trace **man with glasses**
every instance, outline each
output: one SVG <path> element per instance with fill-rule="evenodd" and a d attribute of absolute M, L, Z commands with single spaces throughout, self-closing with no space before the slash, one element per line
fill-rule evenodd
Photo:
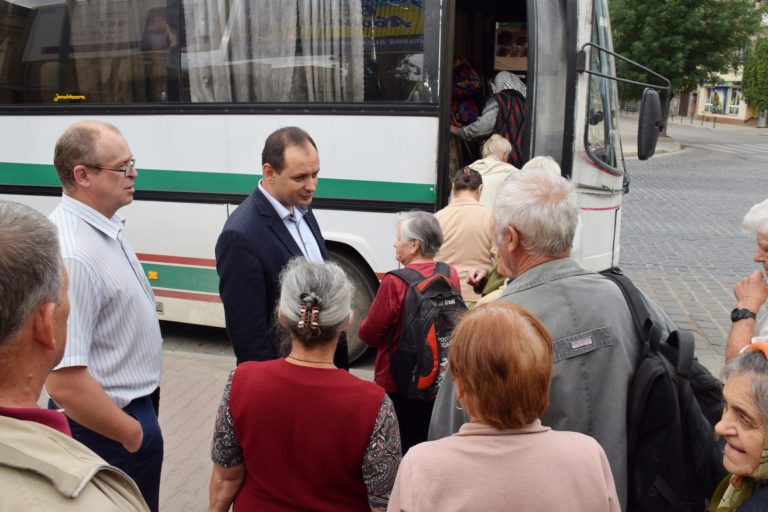
<path fill-rule="evenodd" d="M 220 281 L 220 293 L 224 307 L 227 331 L 238 362 L 271 360 L 279 357 L 280 337 L 276 331 L 275 309 L 279 295 L 279 276 L 282 269 L 292 257 L 303 257 L 311 261 L 321 262 L 329 258 L 317 221 L 309 208 L 316 190 L 320 167 L 318 151 L 315 142 L 304 130 L 296 127 L 286 127 L 277 130 L 268 136 L 262 154 L 262 178 L 254 192 L 244 200 L 227 220 L 216 246 L 216 260 Z M 348 368 L 346 336 L 338 344 L 334 361 L 338 367 Z"/>
<path fill-rule="evenodd" d="M 49 218 L 58 227 L 63 260 L 69 274 L 71 312 L 67 331 L 68 341 L 62 360 L 46 381 L 46 388 L 52 399 L 50 406 L 62 408 L 68 419 L 73 436 L 115 466 L 119 467 L 135 480 L 151 510 L 157 511 L 163 451 L 163 440 L 157 418 L 162 357 L 162 339 L 156 314 L 154 296 L 134 251 L 124 238 L 124 220 L 116 211 L 132 202 L 137 175 L 134 157 L 126 140 L 116 127 L 100 121 L 82 121 L 68 128 L 56 142 L 54 164 L 63 186 L 62 201 Z"/>

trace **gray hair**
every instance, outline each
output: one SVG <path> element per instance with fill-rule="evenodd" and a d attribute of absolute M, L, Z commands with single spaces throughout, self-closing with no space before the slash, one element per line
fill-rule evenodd
<path fill-rule="evenodd" d="M 723 369 L 723 376 L 726 379 L 732 375 L 745 374 L 751 376 L 751 383 L 752 397 L 756 405 L 763 422 L 768 425 L 768 361 L 765 355 L 760 351 L 750 351 L 741 353 L 730 361 Z"/>
<path fill-rule="evenodd" d="M 498 134 L 492 134 L 484 143 L 482 147 L 482 157 L 485 158 L 493 154 L 511 153 L 512 149 L 512 145 L 507 139 Z"/>
<path fill-rule="evenodd" d="M 562 171 L 560 165 L 550 156 L 536 156 L 528 161 L 522 168 L 523 170 L 534 169 L 540 169 L 545 171 L 556 177 L 562 177 Z"/>
<path fill-rule="evenodd" d="M 0 343 L 6 342 L 20 330 L 34 309 L 43 303 L 59 303 L 62 278 L 61 261 L 57 231 L 56 227 L 39 212 L 28 206 L 16 202 L 0 201 Z"/>
<path fill-rule="evenodd" d="M 278 306 L 278 311 L 286 327 L 295 339 L 307 346 L 322 344 L 330 341 L 339 334 L 343 326 L 351 317 L 352 286 L 344 271 L 337 264 L 329 262 L 321 263 L 308 261 L 301 257 L 290 260 L 280 275 L 281 290 Z M 302 322 L 302 312 L 306 309 L 311 313 L 317 311 L 317 327 L 313 327 L 309 321 Z"/>
<path fill-rule="evenodd" d="M 556 256 L 571 248 L 578 219 L 579 212 L 574 186 L 563 177 L 556 177 L 540 169 L 529 169 L 510 174 L 502 184 L 497 194 L 493 208 L 493 216 L 497 229 L 497 243 L 502 247 L 504 231 L 512 225 L 520 235 L 523 248 L 533 256 Z"/>
<path fill-rule="evenodd" d="M 433 214 L 421 211 L 411 211 L 403 214 L 399 223 L 401 239 L 408 241 L 419 241 L 421 256 L 431 258 L 436 255 L 443 243 L 443 234 L 439 222 Z"/>
<path fill-rule="evenodd" d="M 743 219 L 742 225 L 744 230 L 748 233 L 756 235 L 768 236 L 768 199 L 752 206 Z"/>

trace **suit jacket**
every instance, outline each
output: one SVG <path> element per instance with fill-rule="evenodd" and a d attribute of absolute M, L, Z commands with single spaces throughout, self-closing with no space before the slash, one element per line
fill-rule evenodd
<path fill-rule="evenodd" d="M 277 335 L 275 310 L 279 296 L 279 273 L 290 258 L 304 255 L 290 233 L 264 194 L 257 188 L 229 217 L 218 239 L 215 250 L 217 270 L 220 278 L 219 290 L 224 306 L 227 332 L 237 358 L 237 363 L 254 360 L 259 361 L 275 359 L 279 356 L 280 341 Z M 310 209 L 304 217 L 317 242 L 324 260 L 329 258 L 317 221 Z M 347 368 L 346 358 L 342 361 L 338 360 L 340 349 L 346 354 L 346 342 L 340 340 L 336 363 Z"/>

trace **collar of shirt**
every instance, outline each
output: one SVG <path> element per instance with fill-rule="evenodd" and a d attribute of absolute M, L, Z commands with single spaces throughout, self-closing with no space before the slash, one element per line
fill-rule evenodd
<path fill-rule="evenodd" d="M 66 435 L 71 437 L 71 431 L 65 415 L 58 411 L 40 408 L 26 408 L 6 407 L 0 406 L 0 416 L 4 416 L 26 421 L 32 421 L 46 426 L 56 430 Z"/>
<path fill-rule="evenodd" d="M 270 194 L 262 185 L 263 180 L 259 180 L 258 187 L 261 192 L 262 192 L 273 207 L 280 218 L 284 221 L 289 217 L 298 224 L 303 216 L 307 213 L 307 208 L 300 206 L 294 206 L 292 211 L 287 208 Z"/>
<path fill-rule="evenodd" d="M 62 198 L 61 207 L 65 210 L 75 215 L 82 220 L 111 238 L 117 240 L 121 238 L 125 220 L 122 216 L 115 214 L 110 220 L 91 207 L 63 193 Z"/>

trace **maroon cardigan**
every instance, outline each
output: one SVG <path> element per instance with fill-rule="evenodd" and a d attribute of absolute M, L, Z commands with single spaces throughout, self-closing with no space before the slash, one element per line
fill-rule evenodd
<path fill-rule="evenodd" d="M 246 478 L 234 501 L 234 511 L 323 510 L 351 510 L 370 511 L 362 475 L 363 459 L 384 394 L 381 387 L 356 377 L 343 370 L 299 366 L 280 359 L 264 362 L 247 362 L 239 365 L 234 375 L 230 393 L 230 408 L 235 434 L 243 452 Z"/>

